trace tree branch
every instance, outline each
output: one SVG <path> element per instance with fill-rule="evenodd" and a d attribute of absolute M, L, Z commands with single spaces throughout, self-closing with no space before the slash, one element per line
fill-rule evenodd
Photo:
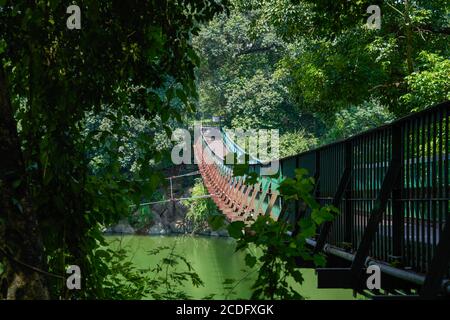
<path fill-rule="evenodd" d="M 421 31 L 433 33 L 448 35 L 450 35 L 450 28 L 446 28 L 438 29 L 431 27 L 433 26 L 427 25 L 421 25 L 417 26 L 417 28 L 420 32 Z"/>
<path fill-rule="evenodd" d="M 387 84 L 383 84 L 377 85 L 368 90 L 370 92 L 374 91 L 381 88 L 397 87 L 398 88 L 402 83 L 403 85 L 404 81 L 399 81 L 401 82 L 396 82 Z"/>

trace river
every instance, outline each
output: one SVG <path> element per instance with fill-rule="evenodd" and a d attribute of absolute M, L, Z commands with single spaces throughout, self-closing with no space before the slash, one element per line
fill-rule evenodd
<path fill-rule="evenodd" d="M 245 254 L 241 252 L 235 252 L 235 242 L 232 238 L 189 236 L 147 236 L 125 235 L 123 236 L 106 236 L 112 247 L 117 246 L 120 240 L 120 245 L 127 250 L 132 261 L 138 268 L 146 268 L 153 267 L 162 257 L 149 255 L 148 251 L 162 246 L 175 247 L 175 252 L 180 254 L 187 258 L 204 283 L 204 286 L 198 288 L 188 284 L 183 289 L 193 298 L 199 300 L 214 293 L 214 299 L 248 299 L 251 294 L 251 286 L 256 276 L 255 271 L 247 270 L 244 261 Z M 316 289 L 317 279 L 313 269 L 302 269 L 305 280 L 299 290 L 302 295 L 308 299 L 320 299 L 333 300 L 354 299 L 351 290 L 337 289 Z M 232 290 L 224 288 L 223 282 L 227 279 L 234 279 L 236 287 Z"/>

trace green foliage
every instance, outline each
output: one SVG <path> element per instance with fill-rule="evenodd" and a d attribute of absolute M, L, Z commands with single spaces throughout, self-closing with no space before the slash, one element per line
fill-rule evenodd
<path fill-rule="evenodd" d="M 305 1 L 277 0 L 233 0 L 236 10 L 243 12 L 251 12 L 253 17 L 252 24 L 252 28 L 251 32 L 257 34 L 266 31 L 268 26 L 273 28 L 276 33 L 276 35 L 289 42 L 296 38 L 299 35 L 310 32 L 313 5 L 310 4 Z"/>
<path fill-rule="evenodd" d="M 334 111 L 343 109 L 350 105 L 359 104 L 370 98 L 371 90 L 381 82 L 388 78 L 387 71 L 377 62 L 378 56 L 377 52 L 367 49 L 367 43 L 370 36 L 362 27 L 356 30 L 350 31 L 334 40 L 320 39 L 303 39 L 290 46 L 290 50 L 283 60 L 282 65 L 289 87 L 290 93 L 301 108 L 318 114 L 325 119 L 334 114 Z"/>
<path fill-rule="evenodd" d="M 87 0 L 82 3 L 82 30 L 66 30 L 65 4 L 55 1 L 2 0 L 0 11 L 0 70 L 6 89 L 0 101 L 1 111 L 7 110 L 5 101 L 11 100 L 13 125 L 18 129 L 20 160 L 0 176 L 0 192 L 5 195 L 4 176 L 12 181 L 13 193 L 0 208 L 0 246 L 9 252 L 26 253 L 24 243 L 34 243 L 40 246 L 33 256 L 42 257 L 50 272 L 64 275 L 67 264 L 78 264 L 83 271 L 83 291 L 69 293 L 59 281 L 49 279 L 50 296 L 68 298 L 138 297 L 147 292 L 140 285 L 121 288 L 126 282 L 140 281 L 141 273 L 118 262 L 125 252 L 109 254 L 99 248 L 105 244 L 100 230 L 129 214 L 129 203 L 137 204 L 152 195 L 162 182 L 158 168 L 167 156 L 168 135 L 197 105 L 202 114 L 224 115 L 226 126 L 277 128 L 281 130 L 283 156 L 298 152 L 316 143 L 313 135 L 318 133 L 316 116 L 327 123 L 329 131 L 322 140 L 331 141 L 386 122 L 397 116 L 449 99 L 449 81 L 448 0 L 387 1 L 269 0 L 234 0 L 235 9 L 231 15 L 225 15 L 227 2 L 209 1 L 105 1 Z M 255 286 L 255 297 L 300 298 L 286 281 L 291 277 L 300 283 L 302 279 L 292 260 L 295 254 L 322 264 L 322 258 L 305 252 L 304 239 L 315 234 L 317 226 L 333 217 L 334 209 L 319 206 L 311 196 L 313 182 L 299 171 L 296 179 L 284 181 L 279 190 L 288 199 L 301 199 L 311 210 L 310 216 L 299 221 L 301 232 L 293 238 L 284 234 L 294 226 L 262 216 L 244 233 L 242 223 L 230 224 L 230 234 L 239 239 L 242 248 L 251 243 L 263 248 L 263 256 L 246 258 L 247 265 L 260 265 L 262 271 Z M 155 296 L 164 298 L 183 297 L 175 291 L 187 280 L 199 284 L 188 263 L 172 252 L 155 273 L 175 267 L 177 258 L 189 270 L 170 279 L 177 285 L 168 285 L 165 292 Z M 188 218 L 198 227 L 211 220 L 217 226 L 221 220 L 210 198 L 190 201 Z M 373 4 L 382 5 L 382 30 L 376 31 L 365 28 L 366 7 Z M 24 212 L 37 223 L 38 239 L 31 239 L 14 218 Z M 134 217 L 138 226 L 148 222 L 150 212 L 141 212 Z M 206 195 L 205 187 L 197 182 L 193 194 Z M 108 274 L 110 260 L 117 262 L 115 277 Z M 27 198 L 23 201 L 18 189 L 26 189 Z M 154 285 L 169 281 L 167 276 L 155 281 Z M 248 183 L 256 182 L 256 175 L 248 175 Z M 2 275 L 0 280 L 8 282 L 12 275 Z M 11 137 L 1 136 L 1 144 Z M 199 77 L 197 93 L 195 72 Z M 199 26 L 210 21 L 201 31 Z"/>
<path fill-rule="evenodd" d="M 201 24 L 212 19 L 215 14 L 225 10 L 224 3 L 213 1 L 164 1 L 158 2 L 85 0 L 82 4 L 82 30 L 66 30 L 66 2 L 38 1 L 7 1 L 0 11 L 0 71 L 6 74 L 9 97 L 12 101 L 24 167 L 18 162 L 13 175 L 26 171 L 26 187 L 30 198 L 25 205 L 30 206 L 30 215 L 38 221 L 39 233 L 42 237 L 42 250 L 33 254 L 44 258 L 49 271 L 63 275 L 68 264 L 78 264 L 83 271 L 83 291 L 66 292 L 64 284 L 50 280 L 50 296 L 68 298 L 105 298 L 105 292 L 102 287 L 108 271 L 107 257 L 96 254 L 97 248 L 104 243 L 101 229 L 128 214 L 130 201 L 136 204 L 153 193 L 161 183 L 161 176 L 154 167 L 163 157 L 162 149 L 157 144 L 156 131 L 163 130 L 170 134 L 169 121 L 182 121 L 181 114 L 194 111 L 193 101 L 197 98 L 194 71 L 199 61 L 190 41 Z M 6 233 L 17 234 L 16 240 L 7 242 L 0 233 L 0 245 L 7 246 L 10 252 L 27 252 L 19 248 L 25 243 L 41 243 L 40 239 L 25 239 L 28 235 L 20 232 L 9 218 Z M 0 217 L 6 217 L 2 207 Z"/>
<path fill-rule="evenodd" d="M 218 16 L 200 31 L 194 42 L 203 63 L 199 71 L 199 108 L 203 115 L 223 115 L 225 126 L 237 128 L 280 128 L 282 140 L 281 155 L 290 155 L 306 149 L 307 145 L 321 144 L 339 139 L 389 121 L 394 118 L 448 99 L 448 82 L 446 78 L 449 50 L 447 33 L 449 29 L 448 6 L 443 0 L 398 2 L 388 3 L 383 1 L 331 2 L 325 1 L 253 0 L 249 1 L 233 0 L 233 9 L 229 16 Z M 369 30 L 366 26 L 368 5 L 381 5 L 382 17 L 382 30 Z M 359 120 L 363 122 L 359 130 L 356 124 Z M 309 139 L 296 132 L 306 132 Z"/>
<path fill-rule="evenodd" d="M 175 245 L 171 247 L 161 247 L 149 252 L 150 255 L 155 255 L 160 254 L 163 252 L 168 252 L 166 256 L 160 260 L 152 270 L 151 268 L 151 273 L 153 276 L 148 283 L 151 289 L 150 292 L 152 298 L 159 300 L 170 300 L 174 299 L 178 300 L 192 298 L 183 291 L 185 284 L 190 283 L 195 287 L 199 287 L 204 285 L 198 274 L 196 273 L 188 259 L 182 254 L 175 252 Z"/>
<path fill-rule="evenodd" d="M 441 83 L 428 86 L 420 81 L 420 76 L 411 78 L 410 75 L 419 72 L 423 51 L 448 57 L 450 48 L 448 38 L 450 28 L 448 0 L 392 1 L 329 1 L 303 0 L 297 1 L 281 0 L 258 0 L 246 1 L 236 0 L 237 8 L 243 12 L 252 12 L 254 21 L 252 32 L 258 34 L 269 28 L 290 44 L 283 57 L 280 72 L 285 78 L 290 94 L 301 110 L 316 112 L 324 119 L 336 112 L 372 99 L 378 100 L 397 116 L 404 115 L 417 108 L 418 103 L 424 108 L 446 97 Z M 381 9 L 381 30 L 370 30 L 365 27 L 368 16 L 366 9 L 371 5 L 379 5 Z M 416 87 L 411 85 L 416 77 Z"/>
<path fill-rule="evenodd" d="M 304 130 L 297 130 L 299 131 L 287 132 L 281 135 L 279 142 L 280 142 L 279 150 L 280 148 L 280 157 L 286 157 L 290 156 L 306 151 L 315 147 L 318 143 L 317 138 L 310 134 L 309 134 Z"/>
<path fill-rule="evenodd" d="M 250 167 L 248 163 L 235 163 L 233 166 L 233 176 L 238 177 L 244 177 L 244 183 L 249 185 L 253 185 L 257 183 L 258 178 L 258 174 L 255 172 L 250 172 Z"/>
<path fill-rule="evenodd" d="M 198 71 L 199 81 L 199 109 L 203 117 L 214 115 L 219 115 L 223 117 L 225 126 L 239 128 L 279 128 L 284 131 L 301 125 L 303 114 L 299 113 L 289 99 L 287 92 L 287 87 L 276 72 L 278 63 L 282 57 L 286 45 L 275 33 L 273 29 L 269 26 L 260 32 L 253 32 L 254 12 L 233 10 L 229 16 L 219 15 L 203 28 L 198 36 L 194 38 L 194 45 L 198 50 L 202 64 Z"/>
<path fill-rule="evenodd" d="M 128 217 L 128 221 L 131 226 L 135 229 L 142 229 L 151 225 L 154 219 L 154 213 L 152 209 L 151 205 L 141 205 L 136 208 L 135 204 L 130 206 L 132 213 Z M 150 197 L 146 197 L 146 202 L 154 202 L 161 201 L 165 200 L 165 196 L 157 189 Z"/>
<path fill-rule="evenodd" d="M 136 229 L 140 229 L 149 225 L 150 225 L 154 218 L 153 213 L 150 207 L 148 206 L 142 206 L 127 218 L 131 226 Z"/>
<path fill-rule="evenodd" d="M 443 101 L 450 100 L 450 59 L 441 56 L 437 54 L 429 53 L 424 51 L 420 53 L 420 70 L 413 73 L 405 78 L 411 91 L 402 97 L 404 103 L 412 107 L 412 111 L 417 111 L 422 110 L 426 106 L 434 105 Z"/>
<path fill-rule="evenodd" d="M 245 223 L 241 221 L 237 221 L 230 223 L 230 224 L 227 228 L 229 235 L 234 238 L 238 239 L 242 236 L 244 227 L 245 227 Z"/>
<path fill-rule="evenodd" d="M 249 164 L 245 163 L 237 163 L 232 166 L 233 171 L 233 176 L 237 177 L 239 176 L 243 176 L 248 173 L 249 169 Z"/>
<path fill-rule="evenodd" d="M 226 217 L 222 214 L 212 214 L 208 219 L 208 223 L 211 227 L 213 230 L 217 230 L 222 229 L 225 224 Z"/>
<path fill-rule="evenodd" d="M 227 89 L 227 101 L 225 108 L 232 127 L 237 128 L 279 128 L 281 125 L 280 119 L 284 116 L 279 114 L 283 112 L 282 106 L 285 102 L 284 98 L 285 94 L 285 90 L 277 79 L 265 76 L 262 72 L 257 71 L 255 75 L 249 78 L 234 79 Z"/>
<path fill-rule="evenodd" d="M 161 122 L 161 117 L 157 116 L 149 120 L 128 115 L 124 115 L 119 112 L 106 108 L 99 114 L 90 113 L 86 115 L 84 122 L 84 133 L 85 137 L 90 139 L 89 154 L 88 156 L 90 160 L 89 165 L 93 174 L 99 175 L 106 171 L 110 170 L 110 166 L 118 162 L 120 166 L 119 171 L 131 178 L 135 175 L 138 175 L 144 164 L 141 159 L 146 156 L 146 150 L 151 149 L 156 151 L 157 158 L 150 161 L 146 165 L 156 169 L 167 156 L 168 151 L 172 145 L 170 138 L 166 133 L 165 129 L 175 127 L 176 122 L 174 119 L 163 126 Z"/>
<path fill-rule="evenodd" d="M 191 194 L 192 198 L 181 201 L 184 206 L 188 207 L 188 211 L 186 215 L 187 220 L 192 223 L 193 227 L 193 233 L 206 227 L 210 217 L 220 215 L 217 207 L 212 199 L 206 197 L 200 198 L 209 194 L 201 179 L 200 179 L 196 179 Z"/>
<path fill-rule="evenodd" d="M 347 138 L 358 133 L 377 127 L 395 120 L 395 116 L 384 107 L 377 102 L 378 101 L 371 101 L 365 102 L 357 106 L 352 106 L 346 109 L 340 111 L 335 114 L 333 123 L 325 134 L 321 139 L 321 143 L 330 143 L 338 140 Z"/>
<path fill-rule="evenodd" d="M 105 277 L 102 287 L 104 294 L 104 298 L 118 300 L 139 300 L 144 298 L 149 294 L 148 279 L 147 271 L 139 269 L 134 266 L 132 261 L 129 257 L 126 248 L 120 247 L 116 249 L 105 249 L 97 250 L 96 254 L 100 255 L 108 259 L 107 268 L 108 266 L 108 273 Z"/>
<path fill-rule="evenodd" d="M 299 168 L 296 172 L 296 179 L 287 179 L 282 182 L 279 188 L 280 193 L 287 203 L 293 200 L 299 200 L 305 203 L 310 210 L 310 214 L 298 221 L 299 232 L 291 234 L 294 228 L 289 222 L 281 220 L 275 221 L 269 216 L 261 215 L 248 225 L 241 221 L 232 222 L 227 228 L 230 236 L 237 240 L 237 250 L 247 251 L 245 261 L 248 268 L 257 268 L 258 272 L 257 279 L 253 285 L 252 299 L 303 299 L 302 295 L 293 287 L 293 282 L 301 285 L 304 280 L 296 259 L 300 257 L 303 261 L 312 261 L 318 266 L 324 266 L 325 258 L 321 253 L 314 254 L 306 244 L 306 239 L 315 236 L 318 227 L 324 222 L 333 220 L 338 211 L 330 205 L 322 206 L 316 201 L 312 193 L 314 186 L 313 178 L 307 178 L 307 171 Z M 253 254 L 246 250 L 250 248 L 256 248 L 256 252 L 261 252 L 261 254 Z"/>

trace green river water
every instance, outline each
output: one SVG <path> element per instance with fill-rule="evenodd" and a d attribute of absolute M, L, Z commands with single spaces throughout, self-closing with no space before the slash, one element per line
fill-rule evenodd
<path fill-rule="evenodd" d="M 195 299 L 200 299 L 214 293 L 214 299 L 248 299 L 251 294 L 250 288 L 256 276 L 255 271 L 246 270 L 244 259 L 245 254 L 241 252 L 235 253 L 235 241 L 231 238 L 188 236 L 148 236 L 126 235 L 124 236 L 106 236 L 112 247 L 120 242 L 122 247 L 128 251 L 133 263 L 139 268 L 148 268 L 154 266 L 162 257 L 148 255 L 148 251 L 162 246 L 175 246 L 175 251 L 187 258 L 204 283 L 203 287 L 197 288 L 187 284 L 183 290 Z M 317 280 L 313 269 L 303 269 L 305 281 L 299 289 L 300 293 L 308 299 L 324 299 L 331 300 L 354 299 L 351 290 L 335 289 L 316 289 Z M 234 294 L 224 288 L 223 283 L 225 279 L 241 280 L 234 290 Z"/>

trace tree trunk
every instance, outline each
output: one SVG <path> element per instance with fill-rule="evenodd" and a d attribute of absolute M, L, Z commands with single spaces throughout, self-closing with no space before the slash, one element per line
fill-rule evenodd
<path fill-rule="evenodd" d="M 48 299 L 49 295 L 44 275 L 34 270 L 43 269 L 44 261 L 43 246 L 38 223 L 37 213 L 31 202 L 28 189 L 26 172 L 18 135 L 16 122 L 14 116 L 3 67 L 0 67 L 0 202 L 0 261 L 5 268 L 0 276 L 0 298 L 13 299 Z"/>
<path fill-rule="evenodd" d="M 406 38 L 406 49 L 408 73 L 409 75 L 413 73 L 414 72 L 413 55 L 413 37 L 412 22 L 410 16 L 410 12 L 409 1 L 405 0 L 405 15 L 404 20 L 405 18 Z"/>

